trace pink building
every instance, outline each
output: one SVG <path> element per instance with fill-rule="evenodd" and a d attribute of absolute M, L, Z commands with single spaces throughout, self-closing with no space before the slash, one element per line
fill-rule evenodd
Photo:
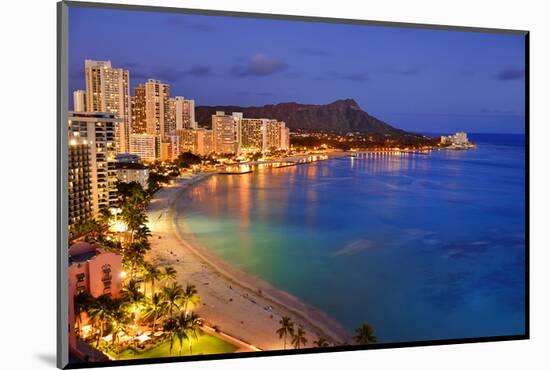
<path fill-rule="evenodd" d="M 76 350 L 77 346 L 76 334 L 74 329 L 75 319 L 75 315 L 73 302 L 76 295 L 82 292 L 87 292 L 95 298 L 107 294 L 114 298 L 119 296 L 122 288 L 123 273 L 122 264 L 122 256 L 118 253 L 104 251 L 100 246 L 91 244 L 84 242 L 79 242 L 69 247 L 69 266 L 68 270 L 69 286 L 69 344 L 71 349 Z"/>

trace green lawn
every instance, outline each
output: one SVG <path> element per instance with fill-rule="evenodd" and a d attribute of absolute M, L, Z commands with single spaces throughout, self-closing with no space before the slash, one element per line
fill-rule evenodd
<path fill-rule="evenodd" d="M 168 340 L 142 352 L 136 352 L 132 349 L 127 349 L 120 353 L 117 359 L 122 360 L 167 357 L 173 357 L 180 356 L 180 346 L 179 341 L 175 338 L 171 355 L 170 352 L 170 341 Z M 238 347 L 209 334 L 204 333 L 199 337 L 198 341 L 193 341 L 193 355 L 207 354 L 230 353 L 235 352 Z M 181 352 L 181 356 L 186 356 L 190 355 L 188 342 L 184 340 Z"/>

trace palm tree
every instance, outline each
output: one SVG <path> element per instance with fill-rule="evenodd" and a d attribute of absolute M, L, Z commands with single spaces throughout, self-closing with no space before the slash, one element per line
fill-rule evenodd
<path fill-rule="evenodd" d="M 145 282 L 150 282 L 151 284 L 151 295 L 152 297 L 155 292 L 155 281 L 159 281 L 160 280 L 161 272 L 157 267 L 149 263 L 145 263 L 144 266 L 144 272 L 143 276 L 145 280 Z M 144 285 L 144 289 L 145 291 L 145 287 Z"/>
<path fill-rule="evenodd" d="M 367 323 L 364 323 L 361 327 L 355 330 L 355 331 L 357 335 L 353 337 L 357 344 L 367 345 L 368 344 L 375 343 L 377 342 L 377 338 L 374 334 L 374 330 L 372 326 Z"/>
<path fill-rule="evenodd" d="M 328 347 L 329 345 L 329 344 L 326 338 L 319 336 L 317 340 L 313 342 L 316 346 L 321 348 L 322 347 Z"/>
<path fill-rule="evenodd" d="M 162 287 L 162 294 L 164 299 L 167 303 L 170 317 L 172 316 L 174 307 L 179 309 L 183 299 L 183 290 L 181 286 L 177 283 L 173 283 L 170 285 Z"/>
<path fill-rule="evenodd" d="M 108 296 L 104 295 L 95 300 L 93 305 L 89 308 L 88 312 L 91 320 L 95 323 L 99 330 L 97 336 L 96 347 L 100 346 L 99 345 L 100 339 L 102 337 L 105 330 L 106 323 L 109 318 L 112 311 L 111 306 L 110 298 Z"/>
<path fill-rule="evenodd" d="M 147 239 L 143 239 L 134 241 L 125 245 L 123 257 L 126 266 L 130 268 L 130 276 L 133 277 L 139 265 L 144 265 L 144 258 L 147 252 L 151 249 L 150 244 Z"/>
<path fill-rule="evenodd" d="M 175 335 L 178 328 L 176 319 L 172 317 L 170 317 L 164 322 L 163 327 L 164 332 L 168 333 L 168 334 L 170 338 L 170 343 L 169 352 L 171 356 L 172 352 L 174 340 Z"/>
<path fill-rule="evenodd" d="M 175 281 L 176 279 L 176 270 L 171 266 L 167 266 L 162 270 L 161 271 L 161 275 L 160 279 L 162 280 L 169 281 Z"/>
<path fill-rule="evenodd" d="M 125 331 L 129 321 L 125 311 L 120 308 L 123 304 L 122 300 L 117 299 L 113 301 L 113 309 L 109 315 L 111 320 L 110 325 L 113 338 L 113 344 L 118 344 L 118 334 Z"/>
<path fill-rule="evenodd" d="M 140 282 L 134 279 L 130 279 L 127 283 L 122 290 L 121 296 L 124 301 L 126 306 L 130 307 L 131 312 L 133 319 L 134 324 L 137 324 L 139 310 L 145 297 L 140 288 Z"/>
<path fill-rule="evenodd" d="M 181 353 L 183 348 L 183 344 L 184 340 L 189 340 L 188 334 L 187 333 L 185 329 L 185 327 L 179 326 L 179 322 L 177 325 L 177 329 L 175 331 L 175 335 L 179 342 L 180 347 L 179 350 L 179 354 L 181 357 Z"/>
<path fill-rule="evenodd" d="M 76 295 L 74 299 L 74 311 L 76 315 L 76 320 L 78 328 L 78 336 L 82 338 L 82 314 L 90 309 L 94 305 L 94 300 L 92 296 L 86 291 L 85 291 Z"/>
<path fill-rule="evenodd" d="M 145 308 L 144 318 L 148 319 L 149 321 L 151 318 L 153 323 L 152 330 L 154 333 L 156 329 L 157 320 L 165 314 L 167 310 L 167 303 L 163 298 L 162 294 L 158 293 L 154 293 L 150 299 L 149 299 Z"/>
<path fill-rule="evenodd" d="M 187 315 L 187 311 L 188 305 L 190 303 L 194 305 L 198 304 L 200 301 L 200 297 L 196 288 L 195 285 L 189 284 L 187 284 L 183 292 L 182 298 L 183 304 L 183 310 Z"/>
<path fill-rule="evenodd" d="M 189 343 L 190 354 L 192 355 L 192 339 L 198 340 L 198 336 L 202 334 L 201 333 L 200 328 L 202 324 L 202 320 L 193 312 L 189 315 L 184 312 L 185 325 L 184 325 L 187 336 L 187 339 Z"/>
<path fill-rule="evenodd" d="M 303 328 L 299 326 L 298 330 L 292 337 L 292 345 L 293 343 L 295 349 L 298 349 L 306 345 L 308 341 L 306 337 L 306 333 Z"/>
<path fill-rule="evenodd" d="M 290 318 L 285 316 L 284 315 L 279 322 L 281 326 L 276 332 L 279 336 L 280 340 L 282 338 L 284 342 L 284 349 L 286 349 L 286 342 L 287 336 L 292 336 L 294 332 L 294 325 Z"/>

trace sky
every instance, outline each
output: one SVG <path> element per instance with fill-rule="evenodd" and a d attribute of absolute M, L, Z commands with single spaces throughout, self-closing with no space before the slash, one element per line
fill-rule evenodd
<path fill-rule="evenodd" d="M 111 60 L 113 66 L 130 70 L 131 94 L 134 87 L 150 78 L 170 83 L 172 95 L 195 99 L 197 105 L 233 105 L 248 106 L 289 102 L 324 104 L 340 99 L 352 98 L 367 112 L 398 128 L 417 132 L 524 133 L 525 83 L 524 37 L 519 35 L 420 29 L 260 19 L 71 7 L 69 13 L 69 90 L 84 89 L 84 59 Z"/>

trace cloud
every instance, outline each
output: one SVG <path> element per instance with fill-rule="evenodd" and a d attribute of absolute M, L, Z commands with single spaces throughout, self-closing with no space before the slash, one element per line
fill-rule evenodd
<path fill-rule="evenodd" d="M 300 74 L 296 72 L 290 72 L 285 74 L 285 77 L 289 79 L 295 79 L 303 77 L 300 75 L 302 74 Z"/>
<path fill-rule="evenodd" d="M 525 74 L 525 73 L 524 69 L 520 68 L 506 68 L 508 69 L 504 69 L 495 75 L 495 79 L 498 81 L 505 81 L 516 80 L 524 78 Z"/>
<path fill-rule="evenodd" d="M 284 60 L 279 58 L 267 56 L 263 54 L 256 54 L 256 55 L 244 61 L 244 65 L 237 65 L 231 68 L 230 73 L 237 77 L 243 77 L 254 76 L 258 77 L 267 76 L 278 73 L 287 69 L 289 64 Z"/>
<path fill-rule="evenodd" d="M 139 79 L 143 80 L 152 79 L 157 79 L 163 82 L 175 82 L 181 79 L 185 76 L 202 77 L 210 76 L 212 73 L 211 67 L 207 66 L 194 66 L 187 69 L 175 68 L 167 68 L 163 67 L 157 68 L 133 62 L 119 64 L 121 67 L 130 70 L 130 76 L 132 80 Z"/>
<path fill-rule="evenodd" d="M 298 54 L 307 56 L 324 57 L 328 57 L 332 55 L 331 53 L 325 50 L 312 48 L 302 47 L 304 48 L 298 48 L 294 50 L 298 53 Z"/>
<path fill-rule="evenodd" d="M 202 77 L 209 76 L 213 73 L 212 72 L 211 68 L 208 66 L 196 66 L 189 68 L 185 73 L 185 74 L 197 77 Z"/>
<path fill-rule="evenodd" d="M 411 76 L 420 74 L 426 67 L 426 65 L 424 64 L 417 64 L 419 65 L 415 65 L 407 67 L 386 67 L 384 70 L 385 73 L 396 75 L 407 76 Z"/>
<path fill-rule="evenodd" d="M 354 82 L 359 83 L 365 82 L 369 80 L 369 76 L 366 72 L 344 73 L 334 71 L 330 71 L 322 75 L 315 78 L 315 80 L 319 80 L 336 79 Z"/>
<path fill-rule="evenodd" d="M 192 31 L 197 32 L 210 32 L 214 29 L 212 27 L 206 24 L 194 22 L 188 20 L 181 17 L 171 17 L 167 19 L 166 24 L 173 27 L 182 28 Z"/>

